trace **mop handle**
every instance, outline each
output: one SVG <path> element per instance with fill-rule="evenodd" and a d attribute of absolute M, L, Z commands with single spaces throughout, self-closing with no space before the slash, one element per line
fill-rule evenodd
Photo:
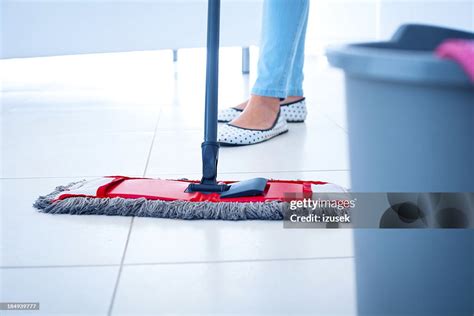
<path fill-rule="evenodd" d="M 204 141 L 201 145 L 203 170 L 203 175 L 200 184 L 190 184 L 188 188 L 188 192 L 193 192 L 197 191 L 202 192 L 222 192 L 229 188 L 227 185 L 220 185 L 216 183 L 219 146 L 217 139 L 218 117 L 218 73 L 219 51 L 220 0 L 208 0 L 208 15 L 207 38 L 207 54 L 206 77 L 205 113 L 204 130 Z"/>
<path fill-rule="evenodd" d="M 223 192 L 228 190 L 229 186 L 225 184 L 218 184 L 216 180 L 217 176 L 217 170 L 219 147 L 217 140 L 218 114 L 218 77 L 219 45 L 220 0 L 208 0 L 207 49 L 205 112 L 204 133 L 204 141 L 201 145 L 203 172 L 202 178 L 199 184 L 193 183 L 189 184 L 186 192 Z"/>
<path fill-rule="evenodd" d="M 219 53 L 220 6 L 220 0 L 208 0 L 208 15 L 207 38 L 207 54 L 206 77 L 205 113 L 204 140 L 206 142 L 217 142 L 218 108 L 218 75 Z"/>

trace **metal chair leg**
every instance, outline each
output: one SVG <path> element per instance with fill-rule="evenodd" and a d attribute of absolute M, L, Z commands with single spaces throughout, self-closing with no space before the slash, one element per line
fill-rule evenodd
<path fill-rule="evenodd" d="M 249 47 L 242 47 L 242 73 L 245 74 L 249 74 L 250 70 L 250 51 Z"/>
<path fill-rule="evenodd" d="M 177 62 L 178 58 L 178 51 L 179 50 L 175 49 L 173 51 L 173 62 Z"/>

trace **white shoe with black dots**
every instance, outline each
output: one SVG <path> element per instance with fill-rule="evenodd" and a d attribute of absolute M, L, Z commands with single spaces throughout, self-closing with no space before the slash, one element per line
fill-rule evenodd
<path fill-rule="evenodd" d="M 300 123 L 305 121 L 307 114 L 306 100 L 303 98 L 296 101 L 281 104 L 280 106 L 282 114 L 286 120 L 290 123 Z M 235 108 L 227 108 L 219 111 L 218 116 L 218 121 L 222 123 L 226 123 L 231 121 L 236 118 L 241 114 L 243 110 Z"/>
<path fill-rule="evenodd" d="M 242 146 L 255 144 L 263 142 L 282 134 L 288 132 L 288 125 L 285 118 L 281 114 L 281 110 L 277 116 L 274 123 L 271 128 L 262 130 L 258 129 L 251 129 L 235 126 L 231 124 L 227 124 L 219 126 L 218 137 L 218 142 L 223 146 Z"/>
<path fill-rule="evenodd" d="M 305 97 L 301 99 L 296 101 L 282 104 L 281 105 L 280 107 L 283 115 L 289 123 L 300 123 L 304 122 L 307 116 L 307 110 Z"/>

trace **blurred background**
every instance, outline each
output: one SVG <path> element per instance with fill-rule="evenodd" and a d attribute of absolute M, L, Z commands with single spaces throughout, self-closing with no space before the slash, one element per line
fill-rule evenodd
<path fill-rule="evenodd" d="M 174 49 L 205 46 L 206 0 L 152 0 L 130 1 L 89 0 L 81 1 L 42 1 L 2 0 L 2 56 L 7 57 L 34 56 L 67 53 L 157 49 L 170 48 Z M 322 53 L 325 46 L 330 43 L 352 41 L 366 41 L 386 38 L 392 35 L 399 25 L 414 22 L 434 24 L 468 30 L 474 30 L 474 0 L 326 0 L 312 0 L 307 41 L 307 53 Z M 257 45 L 260 35 L 260 22 L 262 0 L 222 0 L 222 46 L 246 46 Z M 58 41 L 62 46 L 56 48 Z"/>
<path fill-rule="evenodd" d="M 41 301 L 41 315 L 122 315 L 156 315 L 184 312 L 204 314 L 227 312 L 262 314 L 357 315 L 387 315 L 387 309 L 400 316 L 412 308 L 416 315 L 471 315 L 473 298 L 473 230 L 413 230 L 283 229 L 280 222 L 250 222 L 178 221 L 121 217 L 79 216 L 52 216 L 38 213 L 31 205 L 36 198 L 60 184 L 111 174 L 136 176 L 197 179 L 201 175 L 200 146 L 202 130 L 205 76 L 206 0 L 0 0 L 0 225 L 0 301 Z M 262 145 L 220 151 L 219 171 L 222 178 L 236 180 L 256 177 L 323 180 L 351 188 L 344 73 L 329 66 L 323 51 L 328 44 L 387 40 L 402 23 L 426 23 L 474 31 L 474 0 L 312 0 L 306 44 L 305 93 L 311 108 L 306 124 L 295 124 L 287 135 Z M 244 101 L 255 78 L 263 0 L 222 0 L 219 106 L 233 106 Z M 455 306 L 470 313 L 452 313 Z"/>

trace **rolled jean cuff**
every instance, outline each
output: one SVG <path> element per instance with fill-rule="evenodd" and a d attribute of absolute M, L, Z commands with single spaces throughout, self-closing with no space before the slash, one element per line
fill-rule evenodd
<path fill-rule="evenodd" d="M 287 92 L 287 96 L 304 96 L 304 92 L 303 89 L 289 89 Z"/>
<path fill-rule="evenodd" d="M 283 98 L 283 99 L 287 97 L 287 93 L 286 90 L 282 90 L 266 89 L 262 89 L 254 87 L 251 92 L 252 94 L 262 96 L 268 97 Z"/>

